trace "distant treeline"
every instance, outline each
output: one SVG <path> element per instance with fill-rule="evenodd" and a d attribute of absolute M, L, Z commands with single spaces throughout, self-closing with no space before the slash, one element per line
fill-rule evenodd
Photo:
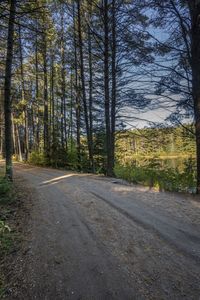
<path fill-rule="evenodd" d="M 130 182 L 143 184 L 144 185 L 161 190 L 173 191 L 196 192 L 196 156 L 195 137 L 193 133 L 193 125 L 186 125 L 174 127 L 152 128 L 129 130 L 118 134 L 116 149 L 116 154 L 115 175 Z"/>
<path fill-rule="evenodd" d="M 117 159 L 120 163 L 124 162 L 128 163 L 132 158 L 139 156 L 153 157 L 172 156 L 190 156 L 194 157 L 196 149 L 195 144 L 195 137 L 193 133 L 193 126 L 186 124 L 186 125 L 174 127 L 153 128 L 149 128 L 129 130 L 119 133 L 116 143 L 116 155 Z"/>

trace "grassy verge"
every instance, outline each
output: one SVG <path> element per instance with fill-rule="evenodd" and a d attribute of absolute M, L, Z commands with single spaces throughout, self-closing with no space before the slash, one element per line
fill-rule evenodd
<path fill-rule="evenodd" d="M 116 177 L 121 178 L 128 181 L 128 182 L 137 183 L 154 188 L 161 191 L 167 191 L 186 192 L 195 193 L 196 180 L 195 176 L 195 172 L 190 170 L 186 169 L 182 172 L 178 171 L 177 169 L 173 169 L 167 168 L 163 169 L 150 167 L 145 167 L 125 166 L 117 165 L 115 168 Z"/>
<path fill-rule="evenodd" d="M 0 169 L 0 297 L 1 299 L 3 295 L 5 290 L 5 276 L 4 263 L 6 259 L 7 256 L 12 252 L 14 247 L 17 240 L 17 234 L 12 226 L 10 221 L 15 210 L 14 208 L 17 195 L 14 193 L 13 184 L 6 180 L 3 176 L 3 171 L 4 170 Z"/>

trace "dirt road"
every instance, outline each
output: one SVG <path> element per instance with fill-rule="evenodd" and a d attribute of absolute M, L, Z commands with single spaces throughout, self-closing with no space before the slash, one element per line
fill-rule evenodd
<path fill-rule="evenodd" d="M 190 196 L 181 196 L 175 194 L 154 192 L 142 187 L 125 184 L 119 180 L 109 179 L 98 176 L 33 167 L 15 164 L 15 176 L 23 176 L 26 183 L 30 183 L 34 190 L 34 203 L 28 227 L 28 235 L 27 248 L 18 270 L 22 278 L 21 289 L 15 299 L 61 300 L 68 299 L 100 300 L 111 299 L 200 299 L 200 202 Z"/>

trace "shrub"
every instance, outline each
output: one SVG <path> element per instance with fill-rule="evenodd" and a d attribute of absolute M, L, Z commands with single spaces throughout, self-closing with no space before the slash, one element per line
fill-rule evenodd
<path fill-rule="evenodd" d="M 47 161 L 44 154 L 45 153 L 34 151 L 31 153 L 30 154 L 29 159 L 29 163 L 40 166 L 45 166 L 47 165 Z"/>
<path fill-rule="evenodd" d="M 189 172 L 187 168 L 182 173 L 177 169 L 168 168 L 166 169 L 147 167 L 126 166 L 116 165 L 115 169 L 115 173 L 117 177 L 124 179 L 130 182 L 142 184 L 146 186 L 153 187 L 160 190 L 181 192 L 182 191 L 191 192 L 195 192 L 195 185 L 196 179 L 194 169 Z"/>

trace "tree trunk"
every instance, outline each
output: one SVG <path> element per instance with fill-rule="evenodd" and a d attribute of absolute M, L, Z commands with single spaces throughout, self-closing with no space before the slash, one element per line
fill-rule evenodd
<path fill-rule="evenodd" d="M 44 151 L 47 159 L 48 157 L 49 159 L 49 126 L 48 121 L 49 123 L 48 108 L 48 83 L 47 66 L 47 47 L 46 34 L 44 34 L 44 50 L 43 54 L 44 66 Z"/>
<path fill-rule="evenodd" d="M 80 96 L 78 82 L 78 72 L 77 53 L 77 41 L 76 32 L 75 13 L 75 5 L 73 5 L 73 25 L 74 51 L 74 60 L 75 78 L 75 88 L 74 86 L 75 91 L 75 95 L 76 113 L 76 139 L 77 157 L 77 162 L 78 168 L 80 171 L 81 167 L 81 152 L 80 133 Z"/>
<path fill-rule="evenodd" d="M 27 103 L 25 103 L 25 89 L 24 76 L 23 59 L 22 47 L 21 36 L 21 28 L 19 24 L 19 44 L 20 58 L 20 62 L 21 80 L 21 98 L 23 105 L 24 123 L 24 143 L 25 157 L 25 161 L 28 161 L 29 149 L 29 140 L 28 123 L 28 116 Z"/>
<path fill-rule="evenodd" d="M 34 150 L 35 140 L 35 130 L 36 132 L 35 127 L 35 114 L 34 105 L 35 104 L 31 103 L 31 123 L 32 123 L 31 125 L 32 129 L 31 127 L 32 131 L 32 138 L 30 139 L 31 141 L 31 148 L 29 148 L 29 150 L 30 152 L 33 148 Z"/>
<path fill-rule="evenodd" d="M 72 153 L 73 141 L 73 77 L 72 70 L 71 68 L 70 83 L 70 99 L 71 97 L 70 102 L 70 120 L 69 133 L 70 143 L 71 151 Z"/>
<path fill-rule="evenodd" d="M 94 162 L 93 155 L 93 73 L 92 51 L 91 34 L 91 30 L 89 24 L 88 26 L 88 51 L 89 69 L 89 123 L 90 135 L 90 139 L 92 155 L 92 172 L 95 172 Z M 91 11 L 91 7 L 89 7 L 89 12 Z M 91 3 L 90 4 L 91 6 Z"/>
<path fill-rule="evenodd" d="M 12 126 L 12 130 L 13 144 L 13 152 L 16 156 L 17 155 L 16 140 L 15 130 L 14 119 L 12 112 L 11 115 Z"/>
<path fill-rule="evenodd" d="M 191 65 L 192 63 L 192 86 L 193 92 L 194 110 L 195 119 L 196 141 L 197 163 L 197 192 L 199 195 L 200 191 L 200 17 L 199 19 L 200 13 L 200 4 L 196 3 L 198 2 L 194 0 L 188 5 L 190 5 L 190 9 L 192 22 L 192 29 L 191 33 L 192 45 L 191 54 L 192 60 Z"/>
<path fill-rule="evenodd" d="M 1 158 L 4 158 L 4 120 L 3 107 L 1 106 L 1 102 L 0 104 L 0 152 Z M 0 102 L 1 100 L 3 103 L 2 98 L 0 98 Z M 0 92 L 0 97 L 1 97 L 1 93 Z"/>
<path fill-rule="evenodd" d="M 35 80 L 36 90 L 35 99 L 37 107 L 36 120 L 36 136 L 35 140 L 36 142 L 36 149 L 39 150 L 40 142 L 40 122 L 39 105 L 39 83 L 38 72 L 39 74 L 38 65 L 38 43 L 37 32 L 36 34 L 36 39 L 35 44 L 36 42 L 35 49 Z"/>
<path fill-rule="evenodd" d="M 18 125 L 16 125 L 16 129 L 17 143 L 17 147 L 18 151 L 19 161 L 22 162 L 22 156 L 21 145 L 19 133 Z"/>
<path fill-rule="evenodd" d="M 81 15 L 80 0 L 77 1 L 78 17 L 78 29 L 79 41 L 80 61 L 81 81 L 83 106 L 84 110 L 85 125 L 86 127 L 87 141 L 89 154 L 90 168 L 92 172 L 94 168 L 93 156 L 92 147 L 92 142 L 91 138 L 90 131 L 88 116 L 88 110 L 86 97 L 85 80 L 84 66 L 83 53 L 83 47 L 82 34 Z"/>
<path fill-rule="evenodd" d="M 4 105 L 5 127 L 5 143 L 6 165 L 6 177 L 10 180 L 14 179 L 13 178 L 12 155 L 12 147 L 13 149 L 12 140 L 12 130 L 11 109 L 11 87 L 12 65 L 13 56 L 14 36 L 14 26 L 16 10 L 16 0 L 11 0 L 10 9 L 9 21 L 8 30 L 7 47 L 6 64 L 5 75 L 4 96 Z"/>
<path fill-rule="evenodd" d="M 109 34 L 108 13 L 108 0 L 104 0 L 104 100 L 105 116 L 106 136 L 106 152 L 107 156 L 106 165 L 106 174 L 109 176 L 113 176 L 113 173 L 111 161 L 111 151 L 110 153 L 111 145 L 111 140 L 110 111 L 110 105 L 109 84 Z"/>
<path fill-rule="evenodd" d="M 52 128 L 52 138 L 53 152 L 55 149 L 55 105 L 54 88 L 54 78 L 55 74 L 54 69 L 54 52 L 52 49 L 51 60 L 51 112 L 52 120 L 51 124 Z"/>
<path fill-rule="evenodd" d="M 113 0 L 112 3 L 112 89 L 111 108 L 111 135 L 110 160 L 111 170 L 114 176 L 115 151 L 115 136 L 116 116 L 116 15 L 115 0 Z"/>
<path fill-rule="evenodd" d="M 64 10 L 62 10 L 61 17 L 61 64 L 62 64 L 61 68 L 62 88 L 61 107 L 61 132 L 62 148 L 66 150 L 67 150 L 67 131 L 66 112 L 66 80 L 65 61 L 65 56 L 64 37 Z"/>

